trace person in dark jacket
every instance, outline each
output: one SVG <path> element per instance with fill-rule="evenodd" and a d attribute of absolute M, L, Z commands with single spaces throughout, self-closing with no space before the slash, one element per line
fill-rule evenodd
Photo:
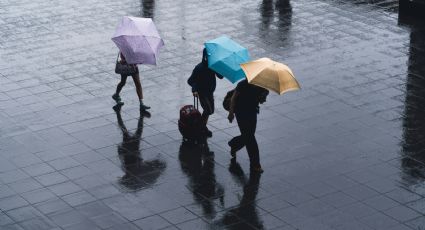
<path fill-rule="evenodd" d="M 212 137 L 212 132 L 207 128 L 207 124 L 209 116 L 214 113 L 214 99 L 213 94 L 216 88 L 216 76 L 221 79 L 224 77 L 212 70 L 208 66 L 207 50 L 204 47 L 202 61 L 195 67 L 192 73 L 187 82 L 192 88 L 193 96 L 198 97 L 200 102 L 203 109 L 202 118 L 205 124 L 205 130 L 208 137 Z"/>
<path fill-rule="evenodd" d="M 246 79 L 238 83 L 238 84 L 231 99 L 228 118 L 230 123 L 234 120 L 235 113 L 237 122 L 241 135 L 232 138 L 228 143 L 231 148 L 232 159 L 236 157 L 236 152 L 246 146 L 250 161 L 250 171 L 262 173 L 264 171 L 261 167 L 259 156 L 259 150 L 255 135 L 257 120 L 257 115 L 259 112 L 259 104 L 264 103 L 269 92 L 265 89 L 249 83 Z"/>

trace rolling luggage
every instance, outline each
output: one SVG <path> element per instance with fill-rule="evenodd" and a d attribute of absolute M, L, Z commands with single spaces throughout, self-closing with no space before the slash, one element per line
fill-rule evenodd
<path fill-rule="evenodd" d="M 199 105 L 198 98 L 194 97 L 194 101 L 193 105 L 187 105 L 183 106 L 180 110 L 180 116 L 178 122 L 178 128 L 184 139 L 189 140 L 198 140 L 204 135 L 203 131 L 204 129 L 204 125 L 202 119 L 201 114 L 198 109 Z"/>

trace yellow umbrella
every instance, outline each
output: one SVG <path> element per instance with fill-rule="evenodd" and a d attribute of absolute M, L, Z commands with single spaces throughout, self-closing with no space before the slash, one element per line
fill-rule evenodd
<path fill-rule="evenodd" d="M 271 90 L 281 95 L 286 92 L 300 89 L 299 83 L 298 83 L 289 67 L 281 63 L 272 60 L 268 58 L 261 58 L 256 60 L 241 64 L 241 67 L 245 73 L 249 83 Z"/>

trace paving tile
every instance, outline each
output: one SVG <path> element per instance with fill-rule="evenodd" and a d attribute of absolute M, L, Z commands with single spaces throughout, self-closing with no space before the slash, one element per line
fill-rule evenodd
<path fill-rule="evenodd" d="M 9 187 L 13 189 L 15 192 L 19 193 L 23 193 L 31 191 L 37 189 L 42 188 L 42 185 L 35 180 L 31 178 L 27 178 L 29 179 L 25 179 L 9 184 Z"/>
<path fill-rule="evenodd" d="M 322 201 L 336 208 L 343 207 L 356 202 L 356 200 L 352 197 L 342 192 L 336 192 L 324 196 L 319 199 L 322 200 Z"/>
<path fill-rule="evenodd" d="M 65 176 L 58 172 L 55 172 L 51 173 L 38 176 L 34 178 L 43 185 L 45 186 L 49 186 L 65 182 L 69 179 L 65 177 Z"/>
<path fill-rule="evenodd" d="M 45 163 L 41 163 L 39 164 L 35 164 L 21 169 L 24 171 L 29 175 L 33 177 L 38 176 L 45 174 L 51 173 L 55 171 L 56 170 L 47 164 Z"/>
<path fill-rule="evenodd" d="M 190 220 L 186 222 L 175 225 L 180 229 L 209 229 L 209 225 L 204 221 L 200 218 L 192 220 Z"/>
<path fill-rule="evenodd" d="M 378 212 L 373 209 L 369 207 L 364 204 L 360 203 L 354 203 L 340 208 L 341 211 L 352 216 L 356 218 L 360 218 L 370 216 L 375 214 Z"/>
<path fill-rule="evenodd" d="M 58 230 L 57 226 L 51 221 L 45 217 L 38 217 L 36 218 L 24 221 L 19 224 L 23 229 L 28 230 L 37 230 L 52 229 L 50 230 L 56 229 Z"/>
<path fill-rule="evenodd" d="M 162 213 L 159 215 L 164 218 L 168 221 L 173 224 L 177 224 L 180 223 L 197 218 L 198 217 L 186 209 L 181 207 L 181 208 L 176 209 Z"/>
<path fill-rule="evenodd" d="M 97 217 L 90 218 L 94 223 L 102 229 L 105 229 L 122 224 L 127 223 L 128 221 L 115 212 L 111 212 L 111 213 L 101 215 L 95 216 Z M 146 227 L 147 226 L 143 227 L 146 228 Z"/>
<path fill-rule="evenodd" d="M 110 228 L 107 229 L 110 230 L 118 230 L 122 229 L 135 230 L 140 230 L 140 228 L 139 228 L 135 225 L 131 223 L 125 223 L 121 224 L 115 225 Z M 176 227 L 175 229 L 177 229 Z"/>
<path fill-rule="evenodd" d="M 424 204 L 425 199 L 419 199 L 421 200 L 414 201 L 410 203 L 409 202 L 406 206 L 422 214 L 425 214 L 425 202 Z"/>
<path fill-rule="evenodd" d="M 15 194 L 15 190 L 14 192 L 8 185 L 0 185 L 0 198 L 3 198 L 14 195 Z"/>
<path fill-rule="evenodd" d="M 48 187 L 48 189 L 58 196 L 62 196 L 77 192 L 82 190 L 79 186 L 73 183 L 68 181 L 68 182 L 53 185 Z"/>
<path fill-rule="evenodd" d="M 154 216 L 147 217 L 136 221 L 133 223 L 142 229 L 153 230 L 155 230 L 162 229 L 171 225 L 172 224 L 165 219 L 158 215 L 154 215 Z"/>
<path fill-rule="evenodd" d="M 14 223 L 14 220 L 13 220 L 5 214 L 3 212 L 1 213 L 0 214 L 0 226 L 2 226 L 9 225 Z"/>
<path fill-rule="evenodd" d="M 332 193 L 336 192 L 337 190 L 329 185 L 326 184 L 321 182 L 317 182 L 312 184 L 311 184 L 301 187 L 302 190 L 308 193 L 309 193 L 315 197 L 320 197 L 325 196 Z"/>
<path fill-rule="evenodd" d="M 399 224 L 401 225 L 397 225 L 389 228 L 389 230 L 408 230 L 412 229 L 410 228 L 405 225 Z"/>
<path fill-rule="evenodd" d="M 6 212 L 8 216 L 12 218 L 14 221 L 19 222 L 43 216 L 43 214 L 33 207 L 31 206 L 26 206 L 24 207 L 23 207 L 11 210 L 7 212 Z"/>
<path fill-rule="evenodd" d="M 395 226 L 399 224 L 399 222 L 395 220 L 390 217 L 380 213 L 377 213 L 361 218 L 360 221 L 371 227 L 375 229 L 386 229 Z"/>
<path fill-rule="evenodd" d="M 397 206 L 390 209 L 384 211 L 385 214 L 399 221 L 400 222 L 405 222 L 409 220 L 415 219 L 417 217 L 421 216 L 421 214 L 407 207 L 403 206 Z"/>
<path fill-rule="evenodd" d="M 61 199 L 57 198 L 53 198 L 53 199 L 38 203 L 34 205 L 39 211 L 46 215 L 48 214 L 65 212 L 71 209 L 71 206 Z"/>
<path fill-rule="evenodd" d="M 108 184 L 104 184 L 106 185 L 102 185 L 91 188 L 88 188 L 87 191 L 92 195 L 98 199 L 102 199 L 114 196 L 120 194 L 120 192 L 115 186 Z"/>
<path fill-rule="evenodd" d="M 40 158 L 39 158 L 33 154 L 28 154 L 13 158 L 12 161 L 14 164 L 21 168 L 24 167 L 39 163 L 41 163 L 42 162 Z"/>
<path fill-rule="evenodd" d="M 64 229 L 69 230 L 79 230 L 88 229 L 98 230 L 102 229 L 98 227 L 92 221 L 86 220 L 85 221 L 69 226 L 64 228 Z"/>
<path fill-rule="evenodd" d="M 16 208 L 23 207 L 29 204 L 28 203 L 28 202 L 21 197 L 16 195 L 16 196 L 7 197 L 7 198 L 0 199 L 0 210 L 5 211 L 11 210 Z"/>
<path fill-rule="evenodd" d="M 363 203 L 379 211 L 383 211 L 397 206 L 400 204 L 395 201 L 382 195 L 377 195 L 379 196 L 372 197 L 367 199 L 363 201 Z"/>
<path fill-rule="evenodd" d="M 63 157 L 65 158 L 61 158 L 54 160 L 50 161 L 47 163 L 57 170 L 61 170 L 78 166 L 82 163 L 77 162 L 77 161 L 70 157 Z"/>
<path fill-rule="evenodd" d="M 2 226 L 2 229 L 9 230 L 22 230 L 24 229 L 17 224 L 13 224 L 11 225 Z"/>
<path fill-rule="evenodd" d="M 257 202 L 257 206 L 267 211 L 271 211 L 270 212 L 288 207 L 292 206 L 290 203 L 284 200 L 284 196 L 276 195 L 278 196 L 275 196 L 267 197 L 258 201 Z"/>
<path fill-rule="evenodd" d="M 29 176 L 21 170 L 20 169 L 16 169 L 18 170 L 15 170 L 4 172 L 0 174 L 0 180 L 4 183 L 10 183 L 18 181 L 24 179 L 29 178 Z"/>
<path fill-rule="evenodd" d="M 30 203 L 33 204 L 49 200 L 56 197 L 56 195 L 49 190 L 45 188 L 41 188 L 33 191 L 27 192 L 22 194 L 22 197 Z"/>
<path fill-rule="evenodd" d="M 87 192 L 83 190 L 84 191 L 81 191 L 66 195 L 65 195 L 61 198 L 70 205 L 74 207 L 79 205 L 91 202 L 96 200 L 97 199 Z"/>
<path fill-rule="evenodd" d="M 401 188 L 399 188 L 384 194 L 386 196 L 402 204 L 404 204 L 421 199 L 421 196 L 408 190 Z"/>
<path fill-rule="evenodd" d="M 342 190 L 344 193 L 354 198 L 355 199 L 360 201 L 374 196 L 379 195 L 379 193 L 365 186 L 361 185 L 357 185 L 357 186 L 347 188 L 347 189 Z"/>
<path fill-rule="evenodd" d="M 86 218 L 81 214 L 74 210 L 70 210 L 62 213 L 56 213 L 48 215 L 48 216 L 54 223 L 63 228 L 71 226 L 88 220 L 87 218 Z"/>
<path fill-rule="evenodd" d="M 425 220 L 425 217 L 424 216 L 420 216 L 422 217 L 419 217 L 413 220 L 411 220 L 407 222 L 406 221 L 406 225 L 412 228 L 413 229 L 419 229 L 423 228 L 423 224 Z"/>

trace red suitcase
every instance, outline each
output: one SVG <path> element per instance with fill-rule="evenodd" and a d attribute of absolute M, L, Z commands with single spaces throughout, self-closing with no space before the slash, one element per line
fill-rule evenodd
<path fill-rule="evenodd" d="M 192 105 L 187 105 L 183 106 L 180 110 L 180 117 L 178 121 L 178 128 L 184 139 L 191 140 L 196 140 L 201 138 L 203 134 L 203 127 L 204 125 L 202 119 L 201 114 L 198 109 L 198 98 L 196 98 L 196 108 L 195 105 L 195 96 L 194 98 L 194 104 Z"/>

